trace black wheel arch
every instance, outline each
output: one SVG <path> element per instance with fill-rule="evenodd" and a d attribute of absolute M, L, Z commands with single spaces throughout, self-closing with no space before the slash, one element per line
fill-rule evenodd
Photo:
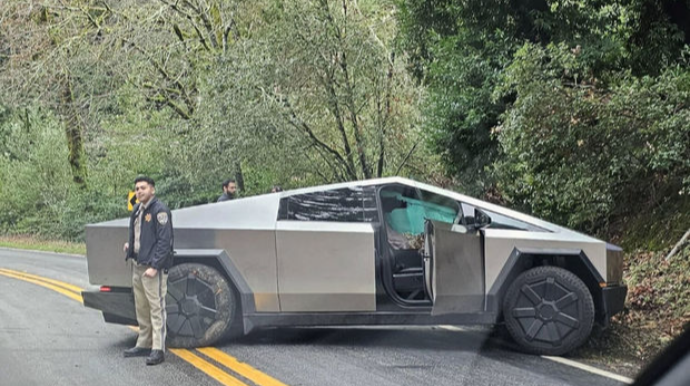
<path fill-rule="evenodd" d="M 236 322 L 241 324 L 242 329 L 245 333 L 249 332 L 250 327 L 245 321 L 244 316 L 255 313 L 255 305 L 253 293 L 242 275 L 240 271 L 232 261 L 225 250 L 183 249 L 176 249 L 173 266 L 185 263 L 194 263 L 206 265 L 214 268 L 226 278 L 239 303 L 238 317 Z"/>
<path fill-rule="evenodd" d="M 589 290 L 595 305 L 595 322 L 604 326 L 608 326 L 608 317 L 603 302 L 602 290 L 599 283 L 604 282 L 603 278 L 592 264 L 584 251 L 572 249 L 521 249 L 515 248 L 489 291 L 486 300 L 486 310 L 497 314 L 499 322 L 503 320 L 501 306 L 507 290 L 513 281 L 522 273 L 532 268 L 540 266 L 556 266 L 570 271 L 583 281 Z"/>

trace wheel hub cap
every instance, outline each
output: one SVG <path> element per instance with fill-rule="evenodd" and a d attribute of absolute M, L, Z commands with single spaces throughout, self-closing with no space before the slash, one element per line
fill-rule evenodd
<path fill-rule="evenodd" d="M 523 330 L 525 339 L 530 342 L 534 340 L 554 346 L 561 345 L 563 338 L 580 327 L 578 298 L 577 294 L 558 282 L 554 278 L 550 277 L 543 280 L 524 285 L 521 289 L 515 305 L 512 311 L 512 317 L 518 320 Z"/>
<path fill-rule="evenodd" d="M 540 319 L 544 321 L 550 320 L 558 313 L 558 309 L 551 303 L 553 302 L 544 302 L 537 308 L 539 309 L 539 313 L 538 314 Z"/>
<path fill-rule="evenodd" d="M 186 316 L 191 316 L 197 313 L 199 309 L 199 305 L 198 300 L 194 297 L 189 297 L 185 295 L 185 299 L 177 303 L 181 305 L 182 313 Z"/>
<path fill-rule="evenodd" d="M 199 338 L 203 336 L 210 326 L 215 322 L 217 313 L 217 308 L 215 296 L 212 285 L 197 277 L 195 272 L 191 272 L 187 276 L 168 282 L 168 292 L 166 300 L 167 324 L 168 330 L 171 335 Z"/>

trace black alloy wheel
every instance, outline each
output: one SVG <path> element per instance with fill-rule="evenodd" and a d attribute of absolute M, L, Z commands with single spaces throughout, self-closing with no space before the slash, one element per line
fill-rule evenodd
<path fill-rule="evenodd" d="M 514 340 L 527 352 L 543 355 L 561 355 L 578 347 L 588 339 L 593 326 L 595 311 L 591 294 L 585 284 L 574 274 L 564 269 L 550 266 L 543 266 L 526 271 L 516 278 L 509 288 L 504 299 L 503 312 L 507 328 Z"/>
<path fill-rule="evenodd" d="M 168 344 L 173 347 L 182 347 L 187 348 L 211 345 L 225 335 L 230 329 L 235 316 L 236 306 L 235 296 L 226 279 L 215 269 L 206 265 L 191 263 L 184 263 L 171 268 L 168 279 L 166 303 Z"/>

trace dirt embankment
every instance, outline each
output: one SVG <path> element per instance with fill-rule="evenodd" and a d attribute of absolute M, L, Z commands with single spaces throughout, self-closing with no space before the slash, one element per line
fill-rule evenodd
<path fill-rule="evenodd" d="M 629 289 L 624 312 L 614 317 L 610 328 L 604 332 L 595 333 L 592 340 L 575 355 L 590 361 L 598 362 L 624 375 L 633 376 L 654 357 L 690 323 L 690 245 L 686 244 L 679 252 L 668 261 L 664 260 L 667 252 L 656 252 L 638 251 L 626 255 L 626 267 L 624 277 Z"/>

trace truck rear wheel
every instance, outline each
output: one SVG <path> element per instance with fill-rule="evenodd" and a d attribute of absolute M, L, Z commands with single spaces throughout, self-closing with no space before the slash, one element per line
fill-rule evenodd
<path fill-rule="evenodd" d="M 201 264 L 191 263 L 184 263 L 173 267 L 169 272 L 168 281 L 168 290 L 166 300 L 167 324 L 168 345 L 172 347 L 189 348 L 207 346 L 213 344 L 225 335 L 231 329 L 237 308 L 236 298 L 225 277 L 212 267 Z"/>
<path fill-rule="evenodd" d="M 585 284 L 574 274 L 564 269 L 550 266 L 532 268 L 518 276 L 509 288 L 503 302 L 503 312 L 506 326 L 513 339 L 527 352 L 542 355 L 562 355 L 580 346 L 589 338 L 594 322 L 595 310 L 591 294 Z"/>

